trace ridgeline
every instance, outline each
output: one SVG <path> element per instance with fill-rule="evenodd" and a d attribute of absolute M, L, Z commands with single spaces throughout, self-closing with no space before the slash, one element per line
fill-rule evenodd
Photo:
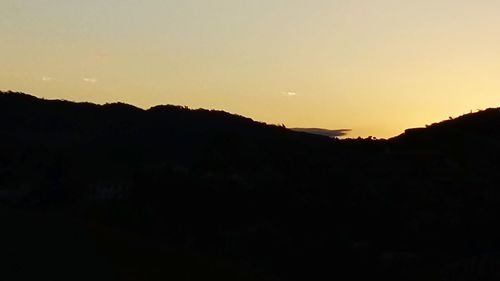
<path fill-rule="evenodd" d="M 388 140 L 364 139 L 340 139 L 289 130 L 282 126 L 269 125 L 224 112 L 165 105 L 144 110 L 122 103 L 100 105 L 41 99 L 21 93 L 0 92 L 0 209 L 5 229 L 0 236 L 6 243 L 0 275 L 6 280 L 26 280 L 41 277 L 55 280 L 363 280 L 381 278 L 385 280 L 496 280 L 500 279 L 500 229 L 497 224 L 500 210 L 500 109 L 489 109 L 415 129 Z"/>

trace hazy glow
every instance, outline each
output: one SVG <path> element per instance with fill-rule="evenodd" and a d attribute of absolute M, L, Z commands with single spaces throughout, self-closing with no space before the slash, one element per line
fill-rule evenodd
<path fill-rule="evenodd" d="M 495 107 L 500 104 L 500 1 L 496 0 L 265 0 L 104 0 L 1 0 L 0 5 L 0 89 L 25 91 L 42 97 L 96 102 L 123 101 L 143 107 L 167 103 L 221 109 L 270 123 L 284 124 L 289 127 L 353 128 L 351 135 L 386 137 L 400 133 L 404 128 L 423 125 L 480 108 Z"/>
<path fill-rule="evenodd" d="M 95 78 L 83 78 L 83 81 L 89 83 L 93 83 L 91 84 L 97 83 L 97 79 Z"/>

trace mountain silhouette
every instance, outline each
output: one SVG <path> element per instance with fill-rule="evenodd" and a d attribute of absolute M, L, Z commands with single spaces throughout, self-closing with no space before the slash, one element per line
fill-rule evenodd
<path fill-rule="evenodd" d="M 164 105 L 145 110 L 121 103 L 101 105 L 42 99 L 20 93 L 0 92 L 0 205 L 4 230 L 0 236 L 7 244 L 1 257 L 8 261 L 0 266 L 5 280 L 26 280 L 40 277 L 61 280 L 310 280 L 318 279 L 361 280 L 376 278 L 387 280 L 497 280 L 500 275 L 500 231 L 497 220 L 500 214 L 500 109 L 490 109 L 433 124 L 424 128 L 410 129 L 391 139 L 340 139 L 290 130 L 282 126 L 269 125 L 225 112 Z"/>

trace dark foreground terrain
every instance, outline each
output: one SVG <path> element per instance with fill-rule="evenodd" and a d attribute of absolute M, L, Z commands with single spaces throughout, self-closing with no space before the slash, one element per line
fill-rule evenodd
<path fill-rule="evenodd" d="M 305 280 L 460 280 L 500 280 L 500 109 L 490 109 L 406 132 L 389 140 L 361 139 L 341 140 L 292 131 L 219 111 L 193 110 L 176 106 L 159 106 L 146 110 L 120 103 L 101 105 L 44 100 L 24 94 L 0 92 L 0 219 L 1 223 L 0 280 L 7 280 Z"/>

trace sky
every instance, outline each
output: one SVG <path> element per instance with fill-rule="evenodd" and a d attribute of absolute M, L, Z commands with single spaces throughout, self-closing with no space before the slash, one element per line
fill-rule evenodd
<path fill-rule="evenodd" d="M 145 108 L 160 104 L 174 104 L 197 108 L 220 109 L 272 124 L 283 124 L 288 127 L 310 127 L 330 129 L 352 129 L 349 136 L 372 136 L 383 138 L 399 135 L 406 128 L 422 126 L 480 109 L 500 106 L 500 0 L 490 0 L 198 0 L 0 0 L 0 90 L 22 91 L 43 98 L 102 103 L 121 101 Z"/>

